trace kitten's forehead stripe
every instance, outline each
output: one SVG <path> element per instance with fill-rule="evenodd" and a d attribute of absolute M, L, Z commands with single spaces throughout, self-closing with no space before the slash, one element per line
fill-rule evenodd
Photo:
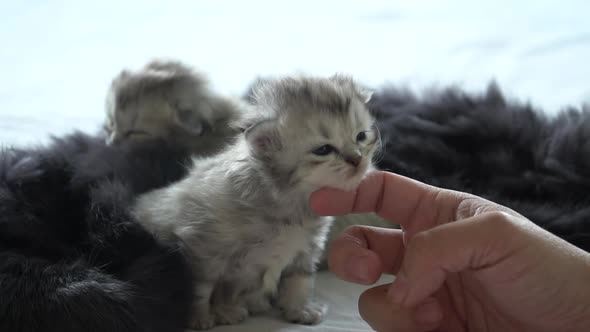
<path fill-rule="evenodd" d="M 343 108 L 343 112 L 347 112 L 350 108 L 352 100 L 352 98 L 348 96 L 347 96 L 345 100 L 345 104 Z"/>
<path fill-rule="evenodd" d="M 326 100 L 317 100 L 317 107 L 321 109 L 325 109 L 331 113 L 338 114 L 346 114 L 348 111 L 348 106 L 350 98 L 335 94 L 326 94 Z"/>
<path fill-rule="evenodd" d="M 362 120 L 360 112 L 356 111 L 353 112 L 354 118 L 357 124 L 362 124 Z"/>
<path fill-rule="evenodd" d="M 350 112 L 353 98 L 359 98 L 358 90 L 351 81 L 344 82 L 330 79 L 312 78 L 283 78 L 265 81 L 264 84 L 257 85 L 257 90 L 255 94 L 255 103 L 278 110 L 287 109 L 299 109 L 303 111 L 322 111 L 339 115 L 345 115 Z"/>
<path fill-rule="evenodd" d="M 320 123 L 319 127 L 320 133 L 321 134 L 323 138 L 328 139 L 330 138 L 329 131 L 329 130 L 325 125 L 324 123 Z"/>

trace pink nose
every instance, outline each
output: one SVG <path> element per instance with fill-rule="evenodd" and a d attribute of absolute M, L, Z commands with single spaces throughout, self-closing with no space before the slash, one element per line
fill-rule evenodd
<path fill-rule="evenodd" d="M 351 165 L 355 167 L 357 167 L 360 163 L 362 159 L 362 156 L 354 155 L 356 156 L 349 156 L 345 157 L 345 161 Z"/>

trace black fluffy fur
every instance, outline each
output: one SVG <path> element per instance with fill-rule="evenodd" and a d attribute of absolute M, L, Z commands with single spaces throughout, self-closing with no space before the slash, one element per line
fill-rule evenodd
<path fill-rule="evenodd" d="M 393 87 L 382 88 L 375 93 L 369 107 L 376 117 L 383 141 L 383 151 L 377 164 L 380 169 L 392 171 L 437 186 L 476 194 L 512 208 L 546 229 L 585 250 L 590 252 L 590 107 L 566 109 L 555 117 L 548 117 L 530 105 L 506 99 L 496 85 L 492 83 L 483 95 L 470 94 L 455 88 L 435 90 L 419 95 L 406 90 Z"/>
<path fill-rule="evenodd" d="M 0 154 L 0 331 L 7 332 L 126 331 L 181 331 L 187 326 L 192 290 L 190 269 L 178 248 L 159 243 L 130 216 L 127 209 L 135 196 L 145 191 L 166 185 L 180 178 L 186 173 L 185 165 L 190 154 L 158 141 L 135 147 L 106 147 L 103 139 L 78 133 L 55 140 L 48 147 L 24 149 L 3 149 Z"/>

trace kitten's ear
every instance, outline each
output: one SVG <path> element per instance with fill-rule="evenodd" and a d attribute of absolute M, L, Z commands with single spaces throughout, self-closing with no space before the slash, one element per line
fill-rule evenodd
<path fill-rule="evenodd" d="M 128 82 L 129 78 L 131 77 L 131 73 L 129 70 L 125 69 L 121 71 L 111 80 L 111 83 L 109 89 L 109 94 L 113 94 Z"/>
<path fill-rule="evenodd" d="M 127 69 L 122 69 L 124 70 L 121 70 L 117 77 L 118 78 L 127 78 L 131 76 L 131 72 Z"/>
<path fill-rule="evenodd" d="M 261 114 L 260 114 L 259 110 L 251 105 L 243 103 L 240 106 L 240 110 L 238 111 L 234 120 L 230 124 L 231 127 L 239 132 L 243 133 L 251 127 L 263 120 L 267 117 Z"/>
<path fill-rule="evenodd" d="M 361 89 L 358 89 L 358 93 L 364 103 L 368 103 L 371 99 L 373 95 L 374 91 L 367 89 L 363 88 L 359 88 Z"/>
<path fill-rule="evenodd" d="M 281 149 L 281 143 L 276 120 L 264 120 L 253 125 L 244 131 L 244 135 L 251 150 L 257 155 L 261 156 L 268 155 L 274 151 Z"/>
<path fill-rule="evenodd" d="M 245 133 L 245 132 L 257 122 L 252 119 L 253 118 L 246 117 L 242 117 L 233 120 L 229 122 L 229 125 L 231 129 L 237 132 Z"/>
<path fill-rule="evenodd" d="M 359 97 L 364 103 L 368 103 L 372 97 L 373 91 L 364 87 L 359 86 L 354 80 L 352 76 L 347 74 L 337 73 L 330 77 L 330 80 L 334 81 L 343 86 L 347 86 L 353 89 L 357 93 Z"/>

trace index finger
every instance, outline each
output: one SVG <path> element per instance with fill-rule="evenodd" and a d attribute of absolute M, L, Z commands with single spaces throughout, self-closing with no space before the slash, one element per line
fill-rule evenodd
<path fill-rule="evenodd" d="M 452 220 L 459 204 L 464 197 L 459 193 L 431 186 L 415 180 L 389 172 L 378 171 L 370 174 L 363 180 L 355 191 L 349 192 L 328 188 L 322 189 L 312 194 L 310 203 L 313 210 L 318 214 L 335 216 L 353 213 L 365 213 L 374 212 L 383 218 L 397 223 L 403 226 L 409 224 L 418 219 L 432 227 L 432 223 L 439 223 L 443 220 L 448 221 Z"/>

